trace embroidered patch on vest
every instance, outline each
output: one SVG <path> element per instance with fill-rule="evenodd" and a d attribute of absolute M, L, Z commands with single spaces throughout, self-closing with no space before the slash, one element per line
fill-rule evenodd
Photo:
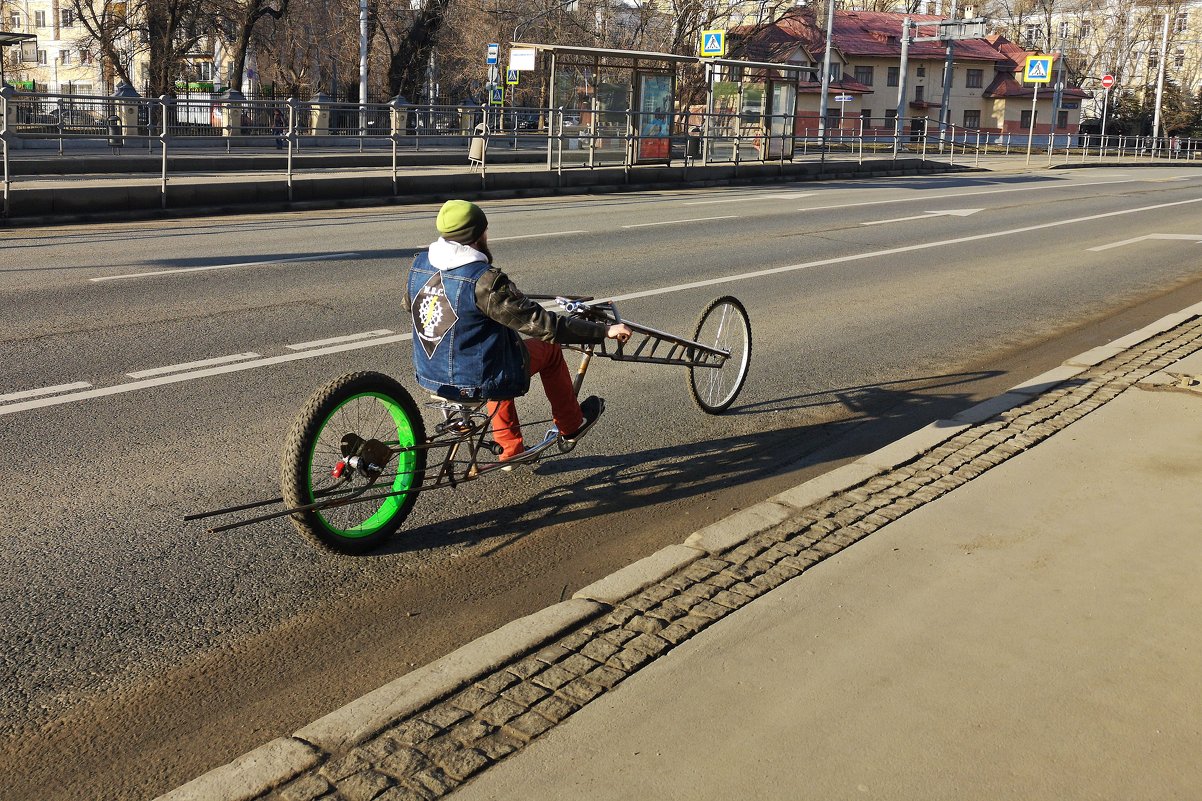
<path fill-rule="evenodd" d="M 457 321 L 458 317 L 446 296 L 441 272 L 435 272 L 416 294 L 412 304 L 412 317 L 415 335 L 420 342 L 428 358 L 432 358 L 439 344 Z"/>

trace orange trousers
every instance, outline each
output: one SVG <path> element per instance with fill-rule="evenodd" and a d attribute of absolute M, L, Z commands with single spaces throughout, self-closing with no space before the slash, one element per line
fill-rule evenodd
<path fill-rule="evenodd" d="M 535 339 L 522 340 L 529 353 L 529 369 L 531 376 L 538 375 L 551 406 L 553 421 L 560 432 L 566 434 L 575 433 L 583 423 L 583 416 L 573 388 L 573 383 L 560 346 Z M 504 449 L 500 459 L 504 461 L 519 455 L 525 450 L 516 406 L 513 400 L 488 401 L 488 410 L 492 418 L 492 429 L 494 440 Z"/>

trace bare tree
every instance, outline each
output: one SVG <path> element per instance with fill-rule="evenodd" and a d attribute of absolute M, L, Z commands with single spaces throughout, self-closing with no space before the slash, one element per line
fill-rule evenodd
<path fill-rule="evenodd" d="M 259 23 L 268 18 L 277 21 L 281 20 L 288 11 L 290 0 L 216 0 L 217 17 L 223 38 L 233 46 L 233 61 L 229 83 L 230 90 L 241 91 L 247 55 L 256 27 Z"/>

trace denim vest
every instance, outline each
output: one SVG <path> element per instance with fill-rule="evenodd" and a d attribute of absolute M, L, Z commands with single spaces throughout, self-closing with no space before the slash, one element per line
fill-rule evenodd
<path fill-rule="evenodd" d="M 475 293 L 477 280 L 491 267 L 487 262 L 480 261 L 443 271 L 432 268 L 426 253 L 417 254 L 409 273 L 407 291 L 412 305 L 413 357 L 418 384 L 441 397 L 454 400 L 506 399 L 524 395 L 529 387 L 526 349 L 516 332 L 484 315 L 476 305 Z"/>

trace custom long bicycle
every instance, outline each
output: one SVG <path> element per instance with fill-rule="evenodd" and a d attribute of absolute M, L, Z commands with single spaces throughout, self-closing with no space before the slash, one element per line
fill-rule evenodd
<path fill-rule="evenodd" d="M 192 520 L 280 505 L 282 509 L 209 529 L 218 532 L 288 516 L 300 533 L 318 545 L 344 553 L 360 553 L 380 546 L 399 530 L 420 494 L 484 477 L 506 466 L 529 463 L 570 451 L 574 446 L 552 426 L 540 443 L 504 464 L 496 461 L 502 449 L 493 440 L 485 401 L 457 402 L 436 397 L 425 404 L 439 419 L 428 433 L 421 411 L 409 392 L 392 377 L 367 370 L 340 376 L 315 391 L 295 420 L 286 439 L 280 474 L 281 497 L 187 516 Z M 613 302 L 595 302 L 590 297 L 529 296 L 537 300 L 555 300 L 566 314 L 609 325 L 625 323 L 634 334 L 624 345 L 608 339 L 599 344 L 565 346 L 582 354 L 574 382 L 577 396 L 593 358 L 687 367 L 688 390 L 701 411 L 718 415 L 730 407 L 743 387 L 750 364 L 752 338 L 749 318 L 743 305 L 731 295 L 715 299 L 702 311 L 691 340 L 622 319 Z"/>

